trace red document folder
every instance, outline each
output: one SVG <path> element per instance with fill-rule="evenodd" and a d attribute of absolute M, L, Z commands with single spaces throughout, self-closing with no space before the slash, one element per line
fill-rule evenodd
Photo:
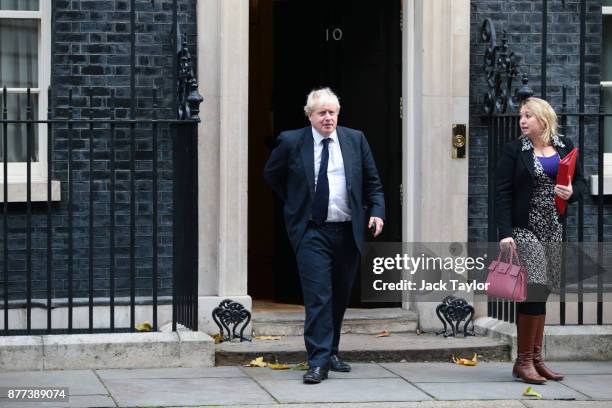
<path fill-rule="evenodd" d="M 576 160 L 578 155 L 578 148 L 573 148 L 564 158 L 560 160 L 556 182 L 557 185 L 562 185 L 566 186 L 570 183 L 573 178 L 576 164 Z M 561 215 L 565 213 L 567 206 L 567 202 L 558 196 L 555 196 L 555 201 L 556 207 L 558 211 Z"/>

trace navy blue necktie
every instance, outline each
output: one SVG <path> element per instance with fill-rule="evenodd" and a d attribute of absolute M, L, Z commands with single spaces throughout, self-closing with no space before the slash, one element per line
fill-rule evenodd
<path fill-rule="evenodd" d="M 329 143 L 331 139 L 329 137 L 322 139 L 323 146 L 319 171 L 317 179 L 317 183 L 312 210 L 312 218 L 315 223 L 319 225 L 326 221 L 328 213 L 329 197 L 329 184 L 327 174 L 327 170 L 329 158 Z"/>

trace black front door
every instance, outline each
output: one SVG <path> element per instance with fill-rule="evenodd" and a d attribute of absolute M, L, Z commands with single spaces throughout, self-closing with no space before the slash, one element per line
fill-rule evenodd
<path fill-rule="evenodd" d="M 376 241 L 401 241 L 401 213 L 400 198 L 401 168 L 401 129 L 400 108 L 401 86 L 401 33 L 400 26 L 401 2 L 393 0 L 378 2 L 363 0 L 279 0 L 274 3 L 274 51 L 273 116 L 274 132 L 302 127 L 309 124 L 303 112 L 306 96 L 313 88 L 328 86 L 339 96 L 341 107 L 338 124 L 364 131 L 373 152 L 385 191 L 387 217 L 384 232 Z M 279 205 L 277 205 L 276 225 L 275 292 L 278 301 L 300 301 L 301 292 L 293 254 L 287 241 Z M 354 290 L 352 306 L 358 305 L 360 288 Z"/>

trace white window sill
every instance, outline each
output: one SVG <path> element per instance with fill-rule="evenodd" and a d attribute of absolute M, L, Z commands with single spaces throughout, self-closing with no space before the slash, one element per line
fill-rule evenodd
<path fill-rule="evenodd" d="M 24 180 L 16 180 L 14 181 L 8 180 L 8 202 L 14 203 L 27 201 L 27 182 Z M 31 202 L 47 202 L 47 180 L 31 180 Z M 51 180 L 51 201 L 61 201 L 61 197 L 60 180 Z M 0 206 L 4 201 L 4 183 L 0 181 Z"/>
<path fill-rule="evenodd" d="M 604 153 L 604 167 L 603 172 L 604 178 L 603 195 L 612 195 L 612 153 Z M 598 175 L 590 175 L 590 191 L 591 195 L 598 195 Z"/>
<path fill-rule="evenodd" d="M 604 175 L 604 179 L 603 194 L 606 195 L 612 195 L 612 175 Z M 590 190 L 591 195 L 598 195 L 598 175 L 591 175 L 590 179 L 591 192 Z"/>

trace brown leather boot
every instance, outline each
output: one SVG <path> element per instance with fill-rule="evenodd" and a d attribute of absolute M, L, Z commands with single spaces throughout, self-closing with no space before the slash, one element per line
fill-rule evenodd
<path fill-rule="evenodd" d="M 536 333 L 534 344 L 534 354 L 533 358 L 534 366 L 537 372 L 542 376 L 549 380 L 559 381 L 563 380 L 564 376 L 553 371 L 548 368 L 545 364 L 541 353 L 543 341 L 545 321 L 546 315 L 538 315 L 538 330 Z"/>
<path fill-rule="evenodd" d="M 513 376 L 527 383 L 534 384 L 542 384 L 546 382 L 546 378 L 539 375 L 534 366 L 533 359 L 534 342 L 538 325 L 538 316 L 519 314 L 517 316 L 517 341 L 518 351 L 516 360 L 513 369 Z"/>

